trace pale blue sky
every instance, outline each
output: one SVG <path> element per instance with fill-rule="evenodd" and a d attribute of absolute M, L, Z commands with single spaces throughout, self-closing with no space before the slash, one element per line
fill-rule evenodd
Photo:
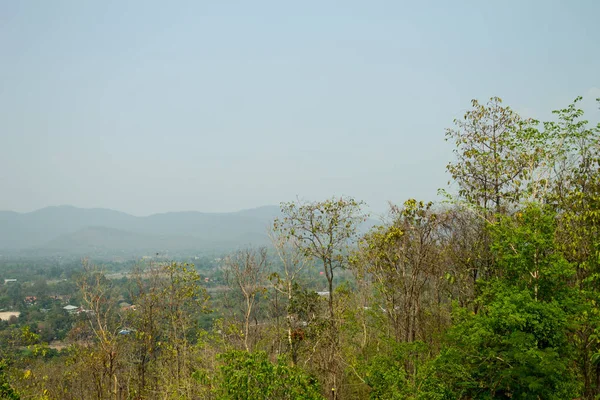
<path fill-rule="evenodd" d="M 446 185 L 445 165 L 451 158 L 451 148 L 444 140 L 444 129 L 467 109 L 471 98 L 501 97 L 514 108 L 530 116 L 545 118 L 551 109 L 566 106 L 576 95 L 585 95 L 590 111 L 592 97 L 600 97 L 600 0 L 548 1 L 298 1 L 38 1 L 0 1 L 0 210 L 29 211 L 49 205 L 70 204 L 82 207 L 107 207 L 139 215 L 178 210 L 229 211 L 292 200 L 297 196 L 313 200 L 344 194 L 364 200 L 376 211 L 384 210 L 388 200 L 398 203 L 409 197 L 434 200 L 438 188 Z"/>

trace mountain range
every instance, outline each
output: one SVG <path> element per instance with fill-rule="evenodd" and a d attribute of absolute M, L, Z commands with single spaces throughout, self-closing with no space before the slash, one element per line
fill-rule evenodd
<path fill-rule="evenodd" d="M 137 254 L 171 251 L 175 252 L 229 249 L 242 246 L 264 245 L 268 243 L 267 229 L 275 217 L 279 216 L 279 206 L 269 206 L 229 213 L 175 212 L 156 214 L 144 217 L 139 217 L 109 209 L 87 209 L 70 206 L 52 206 L 28 213 L 0 211 L 0 252 L 28 252 L 40 254 L 58 254 L 62 253 L 87 255 L 120 253 Z"/>

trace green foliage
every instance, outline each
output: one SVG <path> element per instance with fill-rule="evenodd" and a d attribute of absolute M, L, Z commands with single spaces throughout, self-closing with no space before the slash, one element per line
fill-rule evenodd
<path fill-rule="evenodd" d="M 429 395 L 424 391 L 423 398 L 439 398 L 439 393 L 445 393 L 446 398 L 475 398 L 564 399 L 576 397 L 578 386 L 569 356 L 571 350 L 567 340 L 568 326 L 567 316 L 557 302 L 540 302 L 533 299 L 528 291 L 520 291 L 498 285 L 494 290 L 498 293 L 493 301 L 487 303 L 485 309 L 474 316 L 462 310 L 457 317 L 460 321 L 450 329 L 448 345 L 429 367 L 431 375 L 427 377 L 425 387 L 438 393 Z"/>
<path fill-rule="evenodd" d="M 407 398 L 407 388 L 408 384 L 405 371 L 403 367 L 403 360 L 398 360 L 392 357 L 384 356 L 377 356 L 372 360 L 367 373 L 366 383 L 371 387 L 370 399 L 387 400 L 398 400 Z"/>
<path fill-rule="evenodd" d="M 557 225 L 556 214 L 547 207 L 543 207 L 532 203 L 511 216 L 498 216 L 498 222 L 490 226 L 492 241 L 491 247 L 495 256 L 497 273 L 501 276 L 502 281 L 515 287 L 532 291 L 534 298 L 543 301 L 549 301 L 560 296 L 566 296 L 568 291 L 568 283 L 575 273 L 575 270 L 558 249 L 555 241 Z"/>
<path fill-rule="evenodd" d="M 5 360 L 0 359 L 0 399 L 13 400 L 19 400 L 20 396 L 9 383 L 8 378 L 5 372 L 7 366 Z"/>
<path fill-rule="evenodd" d="M 447 398 L 477 398 L 562 399 L 576 397 L 579 388 L 572 362 L 573 349 L 569 341 L 574 298 L 572 291 L 567 289 L 568 280 L 574 273 L 573 268 L 556 249 L 554 241 L 556 226 L 555 215 L 533 204 L 512 216 L 500 217 L 498 222 L 491 227 L 493 241 L 491 246 L 497 256 L 498 276 L 482 284 L 483 290 L 477 301 L 482 305 L 478 314 L 473 314 L 464 309 L 457 310 L 453 327 L 448 331 L 448 344 L 430 367 L 430 374 L 425 381 L 429 392 L 444 393 Z"/>
<path fill-rule="evenodd" d="M 600 124 L 592 126 L 585 120 L 583 111 L 578 107 L 579 97 L 568 107 L 554 112 L 558 121 L 544 124 L 552 140 L 556 151 L 553 159 L 555 176 L 549 201 L 558 212 L 557 247 L 577 270 L 571 286 L 577 291 L 577 310 L 573 321 L 575 333 L 572 337 L 572 342 L 576 348 L 577 354 L 574 360 L 579 367 L 580 377 L 585 387 L 583 395 L 586 399 L 598 398 L 600 394 L 600 372 L 597 355 L 600 351 L 600 307 L 600 290 L 600 192 Z"/>
<path fill-rule="evenodd" d="M 409 375 L 413 368 L 419 370 L 421 361 L 426 357 L 427 347 L 423 342 L 401 343 L 390 340 L 386 343 L 386 350 L 370 359 L 369 363 L 366 367 L 365 382 L 370 388 L 369 398 L 373 400 L 397 400 L 413 398 L 416 390 L 414 379 Z"/>
<path fill-rule="evenodd" d="M 243 400 L 278 399 L 323 399 L 316 379 L 310 376 L 297 367 L 290 367 L 283 359 L 279 359 L 274 363 L 270 362 L 266 353 L 262 352 L 249 353 L 241 351 L 230 351 L 219 356 L 220 361 L 224 364 L 220 367 L 221 381 L 217 390 L 219 399 Z"/>

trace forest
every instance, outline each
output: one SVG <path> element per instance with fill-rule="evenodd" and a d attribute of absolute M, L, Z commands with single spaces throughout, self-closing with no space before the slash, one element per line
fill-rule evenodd
<path fill-rule="evenodd" d="M 121 266 L 84 261 L 61 268 L 41 265 L 38 275 L 18 264 L 3 267 L 2 278 L 28 272 L 31 286 L 4 280 L 0 288 L 0 311 L 19 311 L 19 315 L 0 321 L 0 398 L 14 399 L 449 399 L 600 399 L 600 125 L 586 121 L 579 98 L 545 122 L 522 117 L 495 96 L 484 103 L 474 100 L 467 112 L 445 132 L 445 140 L 453 145 L 455 158 L 446 165 L 450 180 L 435 203 L 413 199 L 390 205 L 387 218 L 365 232 L 366 204 L 351 197 L 335 197 L 321 201 L 298 200 L 281 203 L 281 213 L 268 230 L 271 246 L 237 249 L 216 260 L 145 260 Z"/>

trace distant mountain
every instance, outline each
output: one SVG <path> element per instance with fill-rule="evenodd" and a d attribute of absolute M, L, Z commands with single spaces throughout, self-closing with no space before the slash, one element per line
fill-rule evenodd
<path fill-rule="evenodd" d="M 61 253 L 105 253 L 116 252 L 137 253 L 141 252 L 224 249 L 243 246 L 268 244 L 266 229 L 279 213 L 279 206 L 269 206 L 229 213 L 174 212 L 158 214 L 145 217 L 138 217 L 108 209 L 85 209 L 69 206 L 49 207 L 29 213 L 0 212 L 0 251 L 17 251 L 32 250 L 38 254 L 46 252 Z"/>
<path fill-rule="evenodd" d="M 80 256 L 107 255 L 138 255 L 169 252 L 186 253 L 229 250 L 246 246 L 269 245 L 267 229 L 280 213 L 278 206 L 269 206 L 229 213 L 175 212 L 156 214 L 145 217 L 138 217 L 121 212 L 108 209 L 86 209 L 69 206 L 49 207 L 28 213 L 20 213 L 0 211 L 0 251 L 42 255 L 75 255 Z M 367 220 L 360 229 L 365 231 L 377 223 L 373 220 Z"/>

